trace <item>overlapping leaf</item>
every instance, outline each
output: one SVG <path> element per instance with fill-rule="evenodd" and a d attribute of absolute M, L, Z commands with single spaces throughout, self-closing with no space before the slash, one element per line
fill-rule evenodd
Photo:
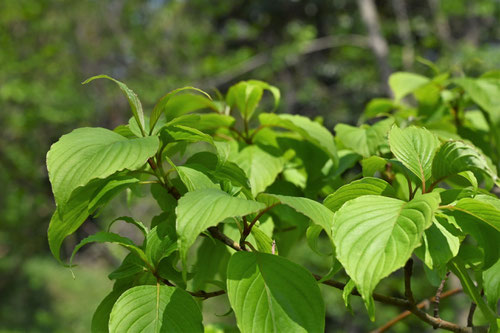
<path fill-rule="evenodd" d="M 394 94 L 395 99 L 398 100 L 415 91 L 419 88 L 430 82 L 429 78 L 417 74 L 406 72 L 397 72 L 392 74 L 389 78 L 389 85 Z"/>
<path fill-rule="evenodd" d="M 437 151 L 433 161 L 432 170 L 433 179 L 440 180 L 452 175 L 465 171 L 469 171 L 483 172 L 490 176 L 495 182 L 498 178 L 496 174 L 488 164 L 486 160 L 477 149 L 472 146 L 460 141 L 447 141 Z"/>
<path fill-rule="evenodd" d="M 323 203 L 327 208 L 334 212 L 338 210 L 345 203 L 351 200 L 364 195 L 381 195 L 391 197 L 395 197 L 396 193 L 390 184 L 383 180 L 378 178 L 368 177 L 364 178 L 345 185 L 326 197 Z"/>
<path fill-rule="evenodd" d="M 338 163 L 338 158 L 333 136 L 327 129 L 320 124 L 302 116 L 297 115 L 281 114 L 280 115 L 265 113 L 259 114 L 259 120 L 262 125 L 284 128 L 299 134 L 305 139 L 316 145 L 325 151 L 331 158 L 335 165 Z"/>
<path fill-rule="evenodd" d="M 228 267 L 227 287 L 229 300 L 236 316 L 238 327 L 242 333 L 255 332 L 324 332 L 324 324 L 325 308 L 320 291 L 316 282 L 312 275 L 302 267 L 283 258 L 275 255 L 260 253 L 237 252 L 231 257 Z"/>
<path fill-rule="evenodd" d="M 180 199 L 176 211 L 177 216 L 176 227 L 179 238 L 178 239 L 179 248 L 183 262 L 185 263 L 187 251 L 194 242 L 198 235 L 209 227 L 214 226 L 228 217 L 243 216 L 254 213 L 266 207 L 264 204 L 258 202 L 230 196 L 230 195 L 220 190 L 214 189 L 204 189 L 189 192 Z"/>
<path fill-rule="evenodd" d="M 61 137 L 51 148 L 47 155 L 47 166 L 50 180 L 57 205 L 62 207 L 67 203 L 72 192 L 77 188 L 85 185 L 94 179 L 107 177 L 121 170 L 135 170 L 141 167 L 147 162 L 148 158 L 154 155 L 157 151 L 159 142 L 157 137 L 148 137 L 133 139 L 128 139 L 112 131 L 102 128 L 79 128 Z"/>
<path fill-rule="evenodd" d="M 129 88 L 123 83 L 113 78 L 106 75 L 97 75 L 86 80 L 81 84 L 86 84 L 96 79 L 100 79 L 102 78 L 110 80 L 116 83 L 122 91 L 126 96 L 130 106 L 132 110 L 133 115 L 136 120 L 137 124 L 139 124 L 142 135 L 145 136 L 145 125 L 144 116 L 143 112 L 142 105 L 137 95 Z"/>
<path fill-rule="evenodd" d="M 423 188 L 425 188 L 425 182 L 431 179 L 432 171 L 432 161 L 437 147 L 440 144 L 434 134 L 423 128 L 411 127 L 401 129 L 395 126 L 389 131 L 389 142 L 391 151 L 400 162 L 421 180 Z"/>
<path fill-rule="evenodd" d="M 381 196 L 368 195 L 357 198 L 348 202 L 340 208 L 335 215 L 332 230 L 338 258 L 356 285 L 367 305 L 369 312 L 373 316 L 373 305 L 372 292 L 380 280 L 405 264 L 415 248 L 419 246 L 424 230 L 430 226 L 433 214 L 439 204 L 439 198 L 437 194 L 431 193 L 419 197 L 409 202 Z"/>
<path fill-rule="evenodd" d="M 284 159 L 280 157 L 276 157 L 266 152 L 254 144 L 243 149 L 233 160 L 247 175 L 252 193 L 255 197 L 259 193 L 263 192 L 267 187 L 273 183 L 278 175 L 283 171 L 284 163 Z"/>
<path fill-rule="evenodd" d="M 109 322 L 109 333 L 133 332 L 170 333 L 199 332 L 203 332 L 202 317 L 199 307 L 190 295 L 185 291 L 178 288 L 166 286 L 160 286 L 145 285 L 132 288 L 124 292 L 118 299 L 112 309 Z"/>

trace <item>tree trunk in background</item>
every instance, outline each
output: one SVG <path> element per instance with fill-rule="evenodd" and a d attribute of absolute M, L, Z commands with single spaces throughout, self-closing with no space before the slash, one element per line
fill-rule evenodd
<path fill-rule="evenodd" d="M 395 13 L 397 24 L 398 30 L 398 34 L 403 44 L 402 57 L 403 66 L 405 70 L 409 70 L 412 68 L 414 61 L 414 46 L 413 39 L 411 33 L 411 28 L 408 16 L 405 0 L 392 0 L 392 5 Z"/>
<path fill-rule="evenodd" d="M 448 48 L 452 46 L 453 42 L 451 35 L 448 21 L 441 9 L 440 0 L 427 0 L 432 13 L 434 19 L 434 23 L 439 38 L 444 47 Z"/>
<path fill-rule="evenodd" d="M 368 32 L 370 40 L 370 45 L 377 61 L 382 82 L 384 89 L 389 96 L 393 96 L 388 84 L 388 79 L 392 71 L 388 61 L 388 56 L 389 50 L 387 42 L 382 34 L 378 18 L 377 10 L 373 0 L 358 0 L 358 5 L 362 19 Z"/>

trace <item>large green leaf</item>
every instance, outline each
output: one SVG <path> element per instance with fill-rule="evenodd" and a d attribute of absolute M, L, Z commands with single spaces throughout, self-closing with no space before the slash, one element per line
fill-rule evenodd
<path fill-rule="evenodd" d="M 155 154 L 158 148 L 159 141 L 157 137 L 148 137 L 133 139 L 128 139 L 112 131 L 102 128 L 79 128 L 61 137 L 51 148 L 47 155 L 47 167 L 55 199 L 58 206 L 64 206 L 75 189 L 88 183 L 93 179 L 105 178 L 121 170 L 136 170 L 143 166 L 151 156 Z"/>
<path fill-rule="evenodd" d="M 138 179 L 119 176 L 107 181 L 101 180 L 96 180 L 83 187 L 79 188 L 73 192 L 67 205 L 62 209 L 58 207 L 51 219 L 48 230 L 48 240 L 50 249 L 55 258 L 60 261 L 60 248 L 64 239 L 68 236 L 75 232 L 96 209 L 105 204 L 121 191 L 125 188 L 139 181 Z"/>
<path fill-rule="evenodd" d="M 406 72 L 397 72 L 392 74 L 389 78 L 389 85 L 394 94 L 395 99 L 398 100 L 415 91 L 419 88 L 430 82 L 429 78 L 417 74 Z"/>
<path fill-rule="evenodd" d="M 189 248 L 194 242 L 197 236 L 209 227 L 215 226 L 220 222 L 229 217 L 244 216 L 258 211 L 266 207 L 264 204 L 258 202 L 230 196 L 229 194 L 217 189 L 204 189 L 189 192 L 180 199 L 176 211 L 177 217 L 176 226 L 178 237 L 178 244 L 182 260 L 185 268 L 187 252 Z"/>
<path fill-rule="evenodd" d="M 228 267 L 227 287 L 229 300 L 236 316 L 238 327 L 242 333 L 251 332 L 324 332 L 324 324 L 325 308 L 319 288 L 313 276 L 306 270 L 300 266 L 284 258 L 275 255 L 260 253 L 237 252 L 231 257 Z"/>
<path fill-rule="evenodd" d="M 465 171 L 470 171 L 483 172 L 490 176 L 495 182 L 497 179 L 497 174 L 491 169 L 483 155 L 474 147 L 463 142 L 459 141 L 447 141 L 437 151 L 433 161 L 432 170 L 432 174 L 435 180 L 441 180 L 449 176 Z"/>
<path fill-rule="evenodd" d="M 355 283 L 365 302 L 372 317 L 374 312 L 372 292 L 380 280 L 405 264 L 415 248 L 419 246 L 424 230 L 430 226 L 433 214 L 439 203 L 439 195 L 432 193 L 420 196 L 409 202 L 381 196 L 368 195 L 357 198 L 346 203 L 335 214 L 332 231 L 338 258 L 351 278 Z"/>
<path fill-rule="evenodd" d="M 118 299 L 112 309 L 109 322 L 109 333 L 133 332 L 150 333 L 177 332 L 181 333 L 188 332 L 203 332 L 202 317 L 199 307 L 190 295 L 185 291 L 178 288 L 166 286 L 158 286 L 145 285 L 132 288 L 124 292 Z"/>
<path fill-rule="evenodd" d="M 327 208 L 334 212 L 338 210 L 345 203 L 351 200 L 364 195 L 381 195 L 391 197 L 395 197 L 396 193 L 391 185 L 382 179 L 370 177 L 366 177 L 345 185 L 341 187 L 331 194 L 326 197 L 323 203 Z"/>
<path fill-rule="evenodd" d="M 251 145 L 243 149 L 232 161 L 236 163 L 247 175 L 252 193 L 255 197 L 259 193 L 263 192 L 267 187 L 273 183 L 278 175 L 283 171 L 284 163 L 285 162 L 283 158 L 273 156 L 255 145 Z"/>
<path fill-rule="evenodd" d="M 122 91 L 126 96 L 128 100 L 130 106 L 132 110 L 133 115 L 136 120 L 137 124 L 139 124 L 142 135 L 145 136 L 145 125 L 144 116 L 143 112 L 142 105 L 137 95 L 129 88 L 123 83 L 113 78 L 106 75 L 97 75 L 86 80 L 81 84 L 86 84 L 96 79 L 100 79 L 102 78 L 110 80 L 116 83 Z"/>
<path fill-rule="evenodd" d="M 262 125 L 276 127 L 284 128 L 297 133 L 305 139 L 319 147 L 325 151 L 337 166 L 338 161 L 337 152 L 333 136 L 327 129 L 320 124 L 311 120 L 306 117 L 298 115 L 282 114 L 279 115 L 266 113 L 259 114 L 259 120 Z"/>
<path fill-rule="evenodd" d="M 389 131 L 389 139 L 390 149 L 398 160 L 421 180 L 423 189 L 425 186 L 425 182 L 431 178 L 432 164 L 432 160 L 439 143 L 434 134 L 423 128 L 411 127 L 401 129 L 395 126 Z"/>
<path fill-rule="evenodd" d="M 311 219 L 314 224 L 321 226 L 330 237 L 334 214 L 324 206 L 318 202 L 307 198 L 287 196 L 274 194 L 268 194 L 266 193 L 259 196 L 258 200 L 270 204 L 280 203 L 288 206 Z"/>

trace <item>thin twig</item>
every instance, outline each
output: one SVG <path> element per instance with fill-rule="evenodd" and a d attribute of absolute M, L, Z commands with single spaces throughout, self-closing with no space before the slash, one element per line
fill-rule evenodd
<path fill-rule="evenodd" d="M 473 317 L 477 306 L 475 302 L 471 302 L 470 308 L 469 311 L 467 318 L 467 327 L 473 327 Z"/>
<path fill-rule="evenodd" d="M 246 217 L 243 217 L 244 225 L 244 229 L 241 237 L 240 244 L 241 247 L 244 248 L 244 246 L 242 246 L 242 241 L 244 245 L 244 243 L 249 234 L 250 234 L 253 227 L 256 223 L 262 216 L 263 215 L 273 208 L 279 204 L 280 203 L 276 203 L 269 206 L 259 212 L 256 216 L 250 223 L 249 226 L 246 219 Z"/>
<path fill-rule="evenodd" d="M 408 306 L 409 302 L 405 299 L 387 296 L 382 295 L 375 293 L 373 295 L 374 300 L 383 303 L 405 308 Z M 335 288 L 341 290 L 345 288 L 346 284 L 335 280 L 330 279 L 322 282 L 324 284 Z M 353 289 L 351 294 L 357 296 L 361 296 L 357 289 Z M 314 274 L 313 275 L 317 281 L 321 280 L 321 276 Z"/>
<path fill-rule="evenodd" d="M 223 242 L 223 243 L 237 251 L 243 251 L 243 250 L 237 242 L 228 237 L 219 230 L 218 227 L 212 227 L 208 228 L 208 230 L 213 237 Z"/>
<path fill-rule="evenodd" d="M 410 304 L 415 304 L 415 302 L 413 294 L 411 288 L 411 279 L 413 267 L 413 259 L 409 258 L 407 262 L 404 267 L 405 287 L 405 296 L 407 300 L 408 300 Z"/>
<path fill-rule="evenodd" d="M 444 288 L 444 286 L 449 276 L 450 272 L 451 271 L 448 271 L 443 279 L 440 284 L 438 288 L 435 296 L 433 301 L 434 311 L 434 317 L 436 318 L 440 318 L 439 313 L 439 304 L 441 297 L 442 292 Z"/>
<path fill-rule="evenodd" d="M 400 321 L 401 321 L 412 314 L 412 311 L 406 310 L 399 315 L 388 322 L 371 333 L 381 333 L 386 331 Z M 462 292 L 462 288 L 455 288 L 457 289 L 450 290 L 441 294 L 440 299 L 444 299 L 459 293 Z M 419 309 L 427 308 L 430 304 L 430 303 L 434 301 L 434 297 L 424 300 L 420 302 L 415 306 Z"/>

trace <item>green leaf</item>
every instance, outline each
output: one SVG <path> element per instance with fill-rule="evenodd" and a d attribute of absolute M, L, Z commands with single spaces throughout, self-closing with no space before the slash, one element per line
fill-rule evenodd
<path fill-rule="evenodd" d="M 265 113 L 259 114 L 259 120 L 262 125 L 276 127 L 284 128 L 297 133 L 307 140 L 325 151 L 336 165 L 338 164 L 338 158 L 333 136 L 327 129 L 320 124 L 311 120 L 306 117 L 298 115 L 280 114 L 280 115 Z"/>
<path fill-rule="evenodd" d="M 61 207 L 66 204 L 71 194 L 76 188 L 88 184 L 92 179 L 105 178 L 121 170 L 136 170 L 144 166 L 148 159 L 155 154 L 158 148 L 159 141 L 157 137 L 149 137 L 133 139 L 128 139 L 112 131 L 102 128 L 79 128 L 61 137 L 51 148 L 47 155 L 47 166 L 50 180 L 57 205 Z"/>
<path fill-rule="evenodd" d="M 394 94 L 394 96 L 397 101 L 400 100 L 407 95 L 415 91 L 419 88 L 430 82 L 429 78 L 417 74 L 406 72 L 397 72 L 392 74 L 389 78 L 389 85 Z"/>
<path fill-rule="evenodd" d="M 254 238 L 257 246 L 258 251 L 265 253 L 272 253 L 272 245 L 273 241 L 271 237 L 270 237 L 263 231 L 258 227 L 257 226 L 253 226 L 251 230 L 251 234 Z M 274 253 L 278 255 L 278 252 Z"/>
<path fill-rule="evenodd" d="M 488 203 L 469 198 L 465 198 L 458 201 L 456 205 L 452 206 L 446 206 L 447 209 L 457 210 L 468 214 L 484 223 L 488 224 L 499 232 L 500 232 L 500 210 L 494 206 Z"/>
<path fill-rule="evenodd" d="M 351 301 L 352 292 L 355 288 L 356 286 L 353 280 L 351 279 L 350 279 L 343 289 L 342 296 L 344 303 L 349 312 L 353 313 L 353 311 L 351 305 Z"/>
<path fill-rule="evenodd" d="M 172 332 L 203 332 L 202 317 L 199 307 L 190 295 L 185 291 L 178 288 L 166 286 L 158 286 L 145 285 L 132 288 L 124 292 L 115 303 L 111 312 L 109 324 L 109 329 L 110 333 L 131 332 L 150 332 L 155 333 Z"/>
<path fill-rule="evenodd" d="M 122 293 L 122 290 L 114 290 L 106 296 L 101 302 L 94 313 L 92 318 L 91 327 L 91 333 L 108 333 L 109 331 L 108 327 L 110 314 L 113 306 Z"/>
<path fill-rule="evenodd" d="M 386 143 L 387 141 L 386 137 L 389 130 L 394 121 L 393 119 L 385 119 L 387 120 L 380 121 L 371 126 L 367 125 L 363 125 L 360 127 L 355 127 L 344 124 L 339 124 L 335 126 L 336 138 L 341 141 L 343 145 L 366 158 L 378 153 L 379 147 Z"/>
<path fill-rule="evenodd" d="M 500 123 L 500 85 L 498 80 L 487 79 L 459 78 L 452 81 L 462 87 L 475 103 L 488 113 L 495 124 Z"/>
<path fill-rule="evenodd" d="M 179 176 L 181 180 L 189 191 L 201 190 L 210 188 L 219 189 L 220 187 L 212 182 L 210 178 L 205 174 L 193 168 L 186 166 L 177 166 L 176 169 Z"/>
<path fill-rule="evenodd" d="M 172 91 L 163 96 L 158 102 L 155 106 L 152 112 L 150 119 L 150 131 L 152 131 L 161 115 L 164 111 L 167 115 L 167 121 L 176 117 L 169 117 L 170 115 L 168 111 L 165 111 L 167 106 L 173 97 L 178 93 L 182 91 L 189 90 L 193 90 L 199 92 L 207 97 L 207 99 L 202 96 L 198 95 L 187 95 L 191 99 L 199 103 L 201 102 L 201 107 L 198 106 L 198 108 L 208 107 L 211 106 L 211 98 L 209 94 L 200 89 L 193 87 L 187 87 L 179 88 Z M 175 114 L 178 116 L 179 114 Z"/>
<path fill-rule="evenodd" d="M 324 332 L 325 308 L 319 288 L 313 276 L 306 270 L 300 266 L 284 258 L 275 255 L 253 252 L 237 252 L 231 257 L 228 267 L 228 278 L 227 283 L 229 300 L 236 316 L 238 327 L 242 333 L 251 332 Z"/>
<path fill-rule="evenodd" d="M 474 147 L 460 141 L 447 141 L 437 151 L 433 161 L 432 170 L 433 178 L 439 181 L 449 176 L 465 171 L 484 172 L 495 181 L 497 181 L 497 174 L 491 169 L 483 155 Z"/>
<path fill-rule="evenodd" d="M 464 264 L 457 258 L 450 262 L 449 269 L 458 277 L 460 281 L 464 291 L 472 300 L 478 307 L 487 320 L 489 321 L 491 326 L 489 332 L 498 332 L 497 320 L 498 316 L 495 312 L 490 309 L 485 303 L 482 296 L 480 294 L 478 289 L 470 277 L 466 269 Z"/>
<path fill-rule="evenodd" d="M 122 216 L 113 220 L 108 226 L 107 231 L 109 232 L 113 224 L 118 221 L 123 221 L 130 224 L 134 225 L 141 231 L 145 238 L 146 237 L 147 237 L 148 232 L 149 232 L 147 227 L 140 221 L 135 220 L 131 217 L 126 216 Z"/>
<path fill-rule="evenodd" d="M 433 192 L 418 197 L 409 202 L 381 196 L 368 195 L 357 198 L 346 203 L 335 214 L 332 231 L 337 253 L 337 257 L 348 274 L 355 283 L 367 306 L 371 317 L 374 311 L 372 294 L 375 287 L 380 280 L 405 264 L 415 248 L 419 246 L 424 230 L 430 226 L 432 217 L 439 203 L 439 196 Z"/>
<path fill-rule="evenodd" d="M 272 93 L 275 100 L 274 109 L 279 105 L 280 95 L 279 90 L 275 87 L 261 81 L 253 80 L 249 81 L 242 81 L 230 87 L 227 94 L 226 99 L 227 104 L 232 108 L 236 106 L 238 108 L 244 119 L 250 119 L 257 107 L 262 97 L 264 90 L 268 90 Z"/>
<path fill-rule="evenodd" d="M 320 203 L 310 199 L 306 198 L 263 193 L 259 196 L 257 200 L 271 204 L 281 203 L 292 208 L 296 211 L 310 218 L 313 223 L 322 227 L 325 231 L 327 235 L 331 238 L 331 231 L 334 214 L 328 209 Z"/>
<path fill-rule="evenodd" d="M 363 177 L 372 177 L 374 176 L 376 172 L 380 172 L 384 171 L 387 163 L 388 163 L 386 159 L 378 156 L 371 156 L 371 157 L 364 159 L 361 161 L 362 171 Z"/>
<path fill-rule="evenodd" d="M 114 233 L 101 231 L 95 234 L 89 236 L 82 240 L 74 249 L 70 259 L 70 267 L 72 264 L 73 258 L 80 248 L 87 244 L 96 242 L 99 243 L 114 243 L 122 246 L 129 250 L 135 254 L 145 262 L 148 262 L 146 256 L 142 250 L 134 244 L 134 242 L 128 238 L 119 235 Z"/>
<path fill-rule="evenodd" d="M 254 201 L 233 197 L 223 191 L 216 189 L 203 189 L 189 192 L 182 197 L 179 201 L 176 210 L 177 218 L 176 225 L 179 249 L 184 267 L 186 267 L 187 251 L 200 233 L 210 227 L 215 226 L 220 222 L 229 217 L 244 216 L 258 211 L 265 208 L 264 204 Z"/>
<path fill-rule="evenodd" d="M 209 281 L 213 281 L 219 273 L 219 278 L 225 281 L 226 279 L 227 265 L 230 257 L 229 248 L 221 242 L 209 238 L 205 238 L 198 249 L 197 254 L 197 259 L 195 265 L 193 266 L 194 276 L 192 282 L 193 290 L 203 290 Z"/>
<path fill-rule="evenodd" d="M 48 240 L 50 249 L 55 258 L 60 262 L 60 248 L 65 238 L 75 232 L 97 208 L 104 205 L 123 189 L 139 181 L 138 179 L 119 176 L 106 181 L 102 180 L 96 180 L 83 187 L 81 187 L 74 191 L 63 211 L 59 206 L 53 215 L 49 224 L 48 235 Z"/>
<path fill-rule="evenodd" d="M 168 143 L 176 141 L 199 142 L 206 142 L 214 146 L 214 142 L 211 136 L 200 131 L 200 130 L 182 125 L 172 125 L 170 126 L 166 126 L 160 133 L 163 142 Z"/>
<path fill-rule="evenodd" d="M 175 224 L 171 221 L 167 221 L 161 223 L 152 229 L 148 234 L 146 240 L 146 245 L 145 252 L 146 256 L 153 267 L 157 267 L 160 260 L 168 256 L 177 250 L 177 237 L 175 228 Z"/>
<path fill-rule="evenodd" d="M 245 173 L 248 178 L 253 196 L 255 196 L 259 193 L 263 192 L 267 187 L 273 183 L 278 175 L 283 171 L 284 163 L 284 159 L 280 157 L 276 157 L 271 155 L 254 144 L 243 149 L 232 161 L 238 165 Z"/>
<path fill-rule="evenodd" d="M 498 302 L 500 298 L 500 258 L 497 262 L 488 269 L 483 272 L 483 286 L 486 297 L 489 305 L 492 309 L 496 309 Z"/>
<path fill-rule="evenodd" d="M 369 102 L 365 108 L 363 115 L 364 119 L 369 119 L 388 114 L 389 112 L 398 107 L 398 105 L 394 103 L 394 101 L 390 99 L 384 98 L 374 98 Z"/>
<path fill-rule="evenodd" d="M 327 208 L 334 212 L 341 208 L 343 204 L 351 200 L 364 195 L 381 195 L 389 197 L 395 197 L 396 193 L 390 184 L 381 179 L 370 177 L 366 177 L 345 185 L 326 197 L 323 203 Z"/>
<path fill-rule="evenodd" d="M 111 280 L 121 279 L 129 277 L 141 272 L 145 271 L 145 264 L 138 256 L 133 253 L 129 253 L 124 259 L 121 264 L 118 268 L 108 275 L 108 278 Z M 107 322 L 106 325 L 107 328 Z"/>
<path fill-rule="evenodd" d="M 391 151 L 400 162 L 421 180 L 423 189 L 425 190 L 425 182 L 431 178 L 432 162 L 435 152 L 435 151 L 439 144 L 438 140 L 434 134 L 423 128 L 411 127 L 401 129 L 394 125 L 389 134 L 389 142 Z"/>
<path fill-rule="evenodd" d="M 415 252 L 429 268 L 433 269 L 445 267 L 449 260 L 457 255 L 460 247 L 461 239 L 450 231 L 451 227 L 447 226 L 447 221 L 443 218 L 436 217 L 433 224 L 425 231 L 422 246 L 416 249 Z"/>
<path fill-rule="evenodd" d="M 450 218 L 452 222 L 458 226 L 464 233 L 472 236 L 477 242 L 477 247 L 483 249 L 484 257 L 483 269 L 487 269 L 493 265 L 500 257 L 500 233 L 491 223 L 498 224 L 498 210 L 491 205 L 472 199 L 462 199 L 454 206 L 449 205 L 441 207 Z"/>
<path fill-rule="evenodd" d="M 143 136 L 146 136 L 145 129 L 144 115 L 143 112 L 142 105 L 139 99 L 135 93 L 123 83 L 113 78 L 106 75 L 97 75 L 99 76 L 94 76 L 84 81 L 82 84 L 86 84 L 96 79 L 104 78 L 115 82 L 126 96 L 128 100 L 130 106 L 132 110 L 133 115 L 139 125 L 140 123 L 140 128 Z"/>

